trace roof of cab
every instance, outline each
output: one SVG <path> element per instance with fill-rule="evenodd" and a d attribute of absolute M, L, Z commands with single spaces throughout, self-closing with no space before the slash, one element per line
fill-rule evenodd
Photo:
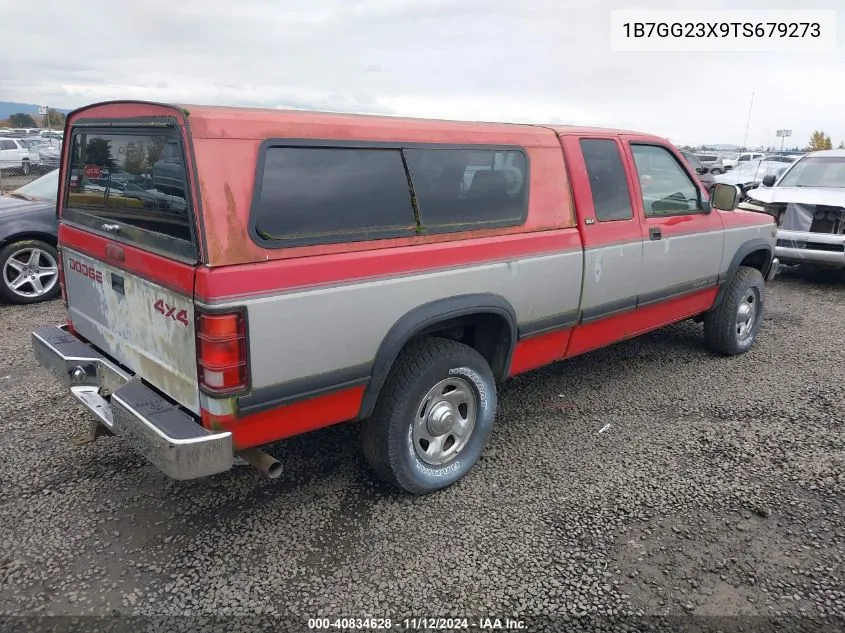
<path fill-rule="evenodd" d="M 109 101 L 90 104 L 70 114 L 94 108 L 104 113 L 112 107 L 132 106 L 175 109 L 187 117 L 194 138 L 234 138 L 260 140 L 276 138 L 340 138 L 416 142 L 471 142 L 503 144 L 507 143 L 538 146 L 554 146 L 558 142 L 549 132 L 562 136 L 571 134 L 606 135 L 628 134 L 656 138 L 650 135 L 628 130 L 593 127 L 439 119 L 384 115 L 236 106 L 222 106 L 191 104 L 168 104 L 138 101 Z"/>

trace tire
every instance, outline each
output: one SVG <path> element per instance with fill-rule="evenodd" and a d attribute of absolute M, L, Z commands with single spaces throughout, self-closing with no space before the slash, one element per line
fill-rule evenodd
<path fill-rule="evenodd" d="M 763 317 L 765 302 L 765 285 L 763 275 L 759 270 L 748 267 L 740 267 L 727 287 L 723 300 L 714 310 L 705 314 L 704 321 L 704 338 L 706 346 L 713 351 L 726 356 L 731 356 L 744 353 L 755 343 Z M 740 319 L 744 316 L 743 322 L 745 326 L 740 325 Z"/>
<path fill-rule="evenodd" d="M 711 170 L 711 173 L 715 175 L 720 175 L 724 173 L 725 172 L 721 169 L 719 168 L 715 168 Z"/>
<path fill-rule="evenodd" d="M 22 240 L 6 245 L 0 252 L 0 299 L 17 304 L 33 304 L 55 299 L 61 292 L 58 275 L 58 253 L 51 244 L 38 240 Z M 22 276 L 31 278 L 17 288 L 13 287 L 13 282 Z M 32 282 L 32 277 L 26 273 L 33 273 L 39 282 L 43 282 L 41 292 L 38 291 L 38 286 Z M 48 276 L 46 272 L 46 268 L 54 268 L 54 275 Z M 34 252 L 38 255 L 36 260 L 30 259 Z"/>
<path fill-rule="evenodd" d="M 497 394 L 494 376 L 485 358 L 472 347 L 447 339 L 426 337 L 413 342 L 403 349 L 393 366 L 381 391 L 372 416 L 363 422 L 361 431 L 362 447 L 366 461 L 376 476 L 386 482 L 411 494 L 422 495 L 446 488 L 465 476 L 477 462 L 491 434 L 497 405 Z M 467 430 L 463 438 L 458 431 L 462 427 Z M 443 397 L 444 391 L 458 396 Z M 469 423 L 474 409 L 474 423 Z M 438 453 L 437 445 L 445 449 Z"/>

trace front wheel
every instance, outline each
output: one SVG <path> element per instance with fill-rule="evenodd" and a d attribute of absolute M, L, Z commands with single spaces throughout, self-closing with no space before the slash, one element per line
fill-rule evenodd
<path fill-rule="evenodd" d="M 705 314 L 704 321 L 704 334 L 705 344 L 712 350 L 723 355 L 730 356 L 746 352 L 753 344 L 756 339 L 763 317 L 765 301 L 765 287 L 763 275 L 759 270 L 748 267 L 740 267 L 727 287 L 723 300 L 717 308 Z"/>
<path fill-rule="evenodd" d="M 412 494 L 427 494 L 447 487 L 465 476 L 478 460 L 491 434 L 497 403 L 495 379 L 487 362 L 481 354 L 471 347 L 451 340 L 439 338 L 424 338 L 410 344 L 401 352 L 384 385 L 372 416 L 362 424 L 362 445 L 365 457 L 372 470 L 383 480 Z"/>

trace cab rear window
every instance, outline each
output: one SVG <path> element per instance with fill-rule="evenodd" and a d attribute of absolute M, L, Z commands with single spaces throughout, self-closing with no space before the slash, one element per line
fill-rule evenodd
<path fill-rule="evenodd" d="M 175 130 L 163 127 L 159 129 L 115 128 L 106 129 L 76 128 L 72 134 L 69 167 L 64 185 L 63 219 L 107 232 L 110 237 L 146 248 L 191 258 L 196 257 L 184 159 L 180 140 Z"/>

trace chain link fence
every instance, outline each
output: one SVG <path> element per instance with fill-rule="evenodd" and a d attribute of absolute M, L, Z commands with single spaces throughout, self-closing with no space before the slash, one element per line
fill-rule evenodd
<path fill-rule="evenodd" d="M 14 135 L 0 132 L 0 192 L 13 191 L 58 168 L 62 145 L 62 140 L 55 135 L 47 136 L 39 134 Z"/>

